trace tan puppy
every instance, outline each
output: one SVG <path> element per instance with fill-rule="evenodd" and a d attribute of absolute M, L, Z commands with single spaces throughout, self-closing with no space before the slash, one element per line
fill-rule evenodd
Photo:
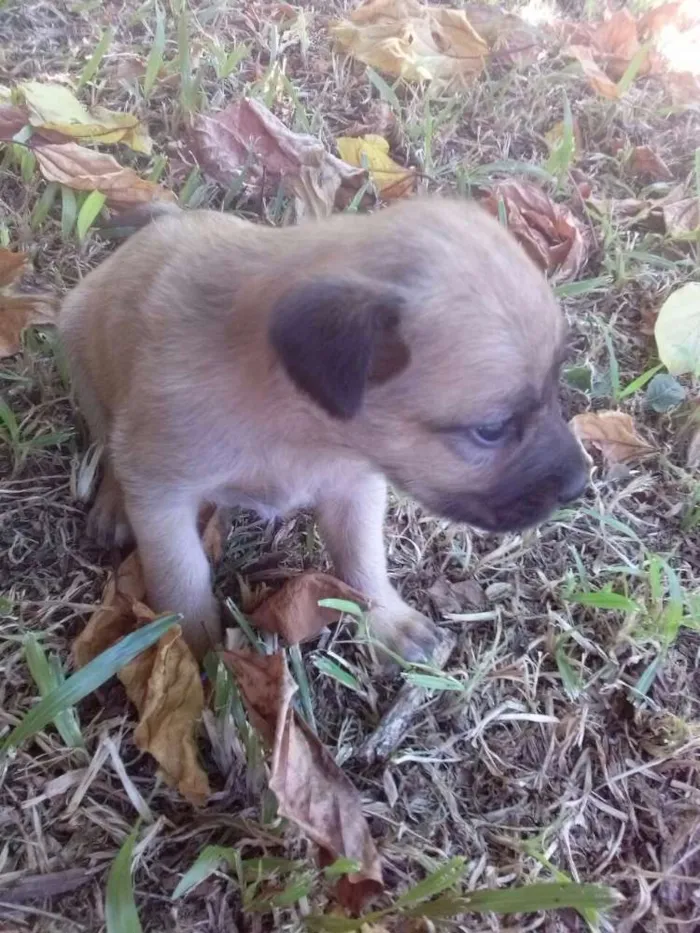
<path fill-rule="evenodd" d="M 183 613 L 187 639 L 199 654 L 221 638 L 219 614 L 195 520 L 203 500 L 253 507 L 268 514 L 313 506 L 337 573 L 372 599 L 370 621 L 377 636 L 410 659 L 430 653 L 434 638 L 433 624 L 403 601 L 389 582 L 382 536 L 387 479 L 438 514 L 494 531 L 523 528 L 543 520 L 557 505 L 578 497 L 587 483 L 587 463 L 559 411 L 556 389 L 565 323 L 543 277 L 508 233 L 481 210 L 464 202 L 416 198 L 370 216 L 345 215 L 297 228 L 271 229 L 220 213 L 201 211 L 162 216 L 139 231 L 94 271 L 65 299 L 60 322 L 80 405 L 94 437 L 106 444 L 105 474 L 90 519 L 99 541 L 121 543 L 133 532 L 139 546 L 152 608 Z"/>

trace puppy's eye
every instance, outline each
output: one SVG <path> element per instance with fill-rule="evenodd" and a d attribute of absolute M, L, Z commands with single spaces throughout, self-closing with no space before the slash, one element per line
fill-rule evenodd
<path fill-rule="evenodd" d="M 492 422 L 474 426 L 469 430 L 476 442 L 483 446 L 491 447 L 500 445 L 507 438 L 511 424 L 511 419 L 508 419 L 500 421 Z"/>

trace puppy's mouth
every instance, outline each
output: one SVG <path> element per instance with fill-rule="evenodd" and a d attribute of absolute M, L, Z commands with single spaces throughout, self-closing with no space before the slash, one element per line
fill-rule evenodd
<path fill-rule="evenodd" d="M 486 497 L 482 498 L 470 495 L 458 496 L 444 496 L 429 505 L 440 515 L 456 523 L 464 523 L 488 532 L 500 533 L 524 531 L 542 523 L 558 508 L 559 503 L 555 495 L 539 496 L 526 497 L 503 505 L 490 504 Z"/>

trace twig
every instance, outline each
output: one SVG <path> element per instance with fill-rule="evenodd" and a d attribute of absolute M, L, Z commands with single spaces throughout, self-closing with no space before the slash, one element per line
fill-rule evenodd
<path fill-rule="evenodd" d="M 425 688 L 407 683 L 401 688 L 393 705 L 384 715 L 376 729 L 365 741 L 359 749 L 355 757 L 369 764 L 386 759 L 398 747 L 408 730 L 414 715 L 425 699 L 427 692 Z M 430 663 L 432 667 L 440 669 L 444 668 L 456 644 L 456 636 L 446 629 L 439 630 L 439 640 Z"/>

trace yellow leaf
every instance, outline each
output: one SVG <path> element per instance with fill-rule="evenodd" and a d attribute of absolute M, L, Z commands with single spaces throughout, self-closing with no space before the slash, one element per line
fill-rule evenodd
<path fill-rule="evenodd" d="M 79 101 L 68 88 L 58 84 L 45 84 L 31 80 L 20 86 L 29 112 L 29 123 L 46 134 L 54 134 L 71 139 L 89 140 L 106 144 L 121 142 L 138 152 L 149 155 L 152 149 L 152 142 L 145 127 L 135 115 L 112 111 L 100 106 L 94 107 L 91 112 Z"/>
<path fill-rule="evenodd" d="M 655 325 L 655 335 L 659 357 L 672 375 L 692 374 L 696 376 L 700 375 L 700 283 L 691 282 L 679 288 L 668 297 L 661 307 Z"/>
<path fill-rule="evenodd" d="M 361 137 L 339 137 L 336 142 L 341 158 L 350 165 L 362 167 L 365 161 L 373 181 L 384 199 L 392 199 L 402 197 L 414 189 L 416 177 L 415 171 L 398 165 L 389 155 L 389 142 L 381 136 L 371 134 Z"/>

